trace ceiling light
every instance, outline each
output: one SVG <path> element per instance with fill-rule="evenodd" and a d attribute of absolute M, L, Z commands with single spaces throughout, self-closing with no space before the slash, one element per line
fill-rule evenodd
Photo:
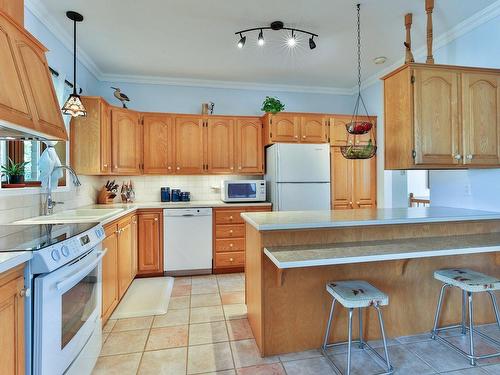
<path fill-rule="evenodd" d="M 386 62 L 387 58 L 384 56 L 381 56 L 374 58 L 373 61 L 375 64 L 384 64 Z"/>
<path fill-rule="evenodd" d="M 297 42 L 296 38 L 292 29 L 292 33 L 291 35 L 288 39 L 287 41 L 287 45 L 292 48 L 295 47 L 295 46 Z"/>
<path fill-rule="evenodd" d="M 258 37 L 258 44 L 259 46 L 263 46 L 265 43 L 265 41 L 263 36 L 263 32 L 261 29 Z"/>
<path fill-rule="evenodd" d="M 242 36 L 241 32 L 240 35 L 241 39 L 239 41 L 237 45 L 241 50 L 245 44 L 246 40 L 246 36 Z"/>
<path fill-rule="evenodd" d="M 62 108 L 62 112 L 66 115 L 70 115 L 73 117 L 85 117 L 87 114 L 86 110 L 77 92 L 76 69 L 77 62 L 76 31 L 76 26 L 77 22 L 82 22 L 84 18 L 81 14 L 73 11 L 69 11 L 65 14 L 69 19 L 73 21 L 74 25 L 74 34 L 73 43 L 74 47 L 73 66 L 73 93 L 69 95 L 69 96 Z"/>
<path fill-rule="evenodd" d="M 316 42 L 312 39 L 319 36 L 318 35 L 309 31 L 293 28 L 286 27 L 282 21 L 274 21 L 268 26 L 251 28 L 235 32 L 235 35 L 239 35 L 240 39 L 237 45 L 241 49 L 245 44 L 246 40 L 246 36 L 243 36 L 244 34 L 255 31 L 259 31 L 257 42 L 258 46 L 262 46 L 266 43 L 263 34 L 263 30 L 268 30 L 279 31 L 284 30 L 291 31 L 291 36 L 287 38 L 287 45 L 291 48 L 295 47 L 298 42 L 296 35 L 296 33 L 306 34 L 309 38 L 309 46 L 311 50 L 316 48 Z"/>
<path fill-rule="evenodd" d="M 309 46 L 311 50 L 315 49 L 316 48 L 316 44 L 313 39 L 315 37 L 311 36 L 309 39 Z"/>

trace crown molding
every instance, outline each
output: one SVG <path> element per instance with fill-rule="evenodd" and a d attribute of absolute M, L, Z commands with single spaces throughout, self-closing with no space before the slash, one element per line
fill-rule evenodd
<path fill-rule="evenodd" d="M 470 32 L 476 28 L 499 16 L 500 16 L 500 0 L 498 0 L 464 20 L 446 32 L 434 39 L 433 44 L 433 50 L 436 51 L 462 36 Z M 362 82 L 362 90 L 380 81 L 380 78 L 404 64 L 404 57 L 403 57 L 390 66 L 372 75 Z M 426 45 L 423 45 L 413 51 L 413 53 L 415 60 L 421 59 L 424 60 L 427 55 Z M 357 87 L 353 87 L 353 91 L 357 92 Z"/>
<path fill-rule="evenodd" d="M 73 54 L 73 36 L 66 31 L 55 18 L 50 13 L 45 5 L 39 0 L 25 0 L 25 6 L 54 36 L 57 39 Z M 98 67 L 90 56 L 77 44 L 78 60 L 90 73 L 94 75 L 98 81 L 103 74 L 103 73 Z"/>
<path fill-rule="evenodd" d="M 158 76 L 111 74 L 102 72 L 95 62 L 81 47 L 77 46 L 78 50 L 78 60 L 83 65 L 95 76 L 98 81 L 131 83 L 136 84 L 151 84 L 196 87 L 203 87 L 227 89 L 254 90 L 339 95 L 354 95 L 357 91 L 357 86 L 350 88 L 342 88 L 318 86 L 286 85 L 251 82 L 225 81 L 181 78 Z M 496 0 L 495 2 L 464 20 L 433 40 L 434 51 L 439 49 L 483 24 L 495 18 L 500 16 L 500 0 Z M 73 52 L 73 38 L 55 19 L 40 0 L 25 0 L 25 7 L 31 11 L 34 15 L 69 51 Z M 365 89 L 380 81 L 380 77 L 389 73 L 404 64 L 404 56 L 391 65 L 363 80 L 361 88 Z M 415 59 L 426 58 L 426 45 L 422 46 L 413 51 Z"/>
<path fill-rule="evenodd" d="M 111 74 L 104 74 L 100 77 L 101 81 L 137 84 L 149 84 L 179 86 L 216 88 L 227 89 L 272 91 L 283 92 L 310 93 L 317 94 L 346 95 L 352 95 L 352 89 L 348 88 L 342 88 L 315 86 L 289 85 L 269 84 L 254 82 L 229 81 L 194 79 L 165 77 L 159 76 L 129 75 Z"/>

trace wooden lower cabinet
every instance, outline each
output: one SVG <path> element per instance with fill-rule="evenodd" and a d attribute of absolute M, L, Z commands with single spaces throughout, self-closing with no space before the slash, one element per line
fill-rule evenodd
<path fill-rule="evenodd" d="M 101 245 L 106 251 L 106 253 L 102 259 L 102 321 L 103 325 L 107 321 L 118 304 L 119 300 L 118 283 L 118 240 L 117 223 L 105 226 L 106 237 Z"/>
<path fill-rule="evenodd" d="M 163 275 L 164 270 L 163 263 L 163 209 L 153 209 L 151 210 L 139 210 L 137 215 L 138 217 L 138 276 L 154 276 Z"/>
<path fill-rule="evenodd" d="M 102 318 L 103 324 L 107 321 L 137 274 L 137 215 L 132 214 L 104 226 L 106 237 L 101 246 L 107 251 L 102 261 Z"/>
<path fill-rule="evenodd" d="M 241 213 L 248 212 L 271 211 L 271 206 L 237 206 L 239 207 L 221 208 L 214 208 L 213 213 L 213 272 L 218 273 L 243 272 L 245 263 L 245 226 L 244 221 L 241 217 Z"/>
<path fill-rule="evenodd" d="M 24 288 L 23 265 L 0 274 L 0 361 L 3 374 L 21 375 L 25 373 L 25 353 L 24 312 Z"/>
<path fill-rule="evenodd" d="M 376 208 L 376 157 L 364 160 L 351 160 L 345 159 L 342 155 L 339 147 L 331 147 L 331 209 L 338 209 Z"/>

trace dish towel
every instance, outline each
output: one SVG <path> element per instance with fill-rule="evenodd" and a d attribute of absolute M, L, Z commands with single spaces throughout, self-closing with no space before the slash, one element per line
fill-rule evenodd
<path fill-rule="evenodd" d="M 47 147 L 42 153 L 39 160 L 39 164 L 40 178 L 43 190 L 47 189 L 48 181 L 49 177 L 54 169 L 62 165 L 60 160 L 54 148 L 54 146 L 59 142 L 55 141 L 45 141 L 43 142 Z M 56 189 L 58 185 L 58 180 L 64 176 L 64 172 L 61 168 L 52 174 L 52 180 L 51 182 L 52 190 Z"/>

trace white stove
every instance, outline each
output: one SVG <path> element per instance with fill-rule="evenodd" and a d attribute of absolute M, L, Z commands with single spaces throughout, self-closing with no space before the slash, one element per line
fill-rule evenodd
<path fill-rule="evenodd" d="M 33 257 L 27 269 L 26 284 L 33 290 L 32 297 L 27 300 L 26 324 L 27 358 L 26 364 L 27 374 L 46 375 L 72 374 L 89 375 L 98 357 L 101 347 L 101 297 L 102 281 L 101 260 L 107 250 L 102 250 L 101 243 L 105 236 L 104 230 L 99 223 L 85 224 L 18 226 L 10 225 L 0 227 L 0 231 L 7 231 L 12 233 L 0 238 L 0 251 L 33 251 Z"/>

